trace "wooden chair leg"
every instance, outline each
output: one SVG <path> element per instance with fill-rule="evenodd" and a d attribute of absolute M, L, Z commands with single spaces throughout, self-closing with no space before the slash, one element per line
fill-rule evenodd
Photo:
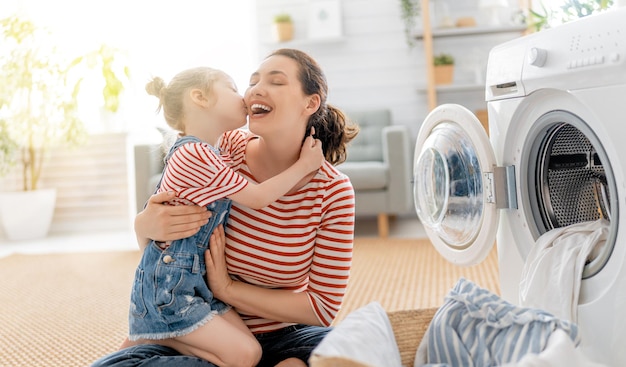
<path fill-rule="evenodd" d="M 378 229 L 379 237 L 383 238 L 387 238 L 389 234 L 389 222 L 388 215 L 385 213 L 379 213 L 378 216 Z"/>

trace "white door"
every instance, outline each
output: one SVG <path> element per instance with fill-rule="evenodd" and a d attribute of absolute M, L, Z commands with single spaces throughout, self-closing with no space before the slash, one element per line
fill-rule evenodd
<path fill-rule="evenodd" d="M 463 106 L 452 104 L 444 104 L 436 108 L 427 116 L 420 129 L 416 143 L 414 161 L 414 194 L 415 208 L 428 236 L 439 253 L 450 262 L 460 265 L 469 266 L 480 263 L 489 253 L 495 241 L 497 226 L 497 217 L 495 181 L 496 162 L 494 153 L 484 128 L 474 114 Z"/>

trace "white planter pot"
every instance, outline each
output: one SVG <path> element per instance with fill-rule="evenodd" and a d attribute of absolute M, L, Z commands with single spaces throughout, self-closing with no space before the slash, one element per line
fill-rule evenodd
<path fill-rule="evenodd" d="M 0 220 L 3 226 L 4 233 L 9 240 L 19 240 L 36 239 L 46 237 L 50 228 L 54 211 L 56 199 L 56 189 L 41 189 L 43 190 L 12 192 L 4 192 L 0 193 Z"/>

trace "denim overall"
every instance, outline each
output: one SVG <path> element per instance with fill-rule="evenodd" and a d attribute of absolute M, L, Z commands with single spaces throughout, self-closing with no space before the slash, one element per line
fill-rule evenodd
<path fill-rule="evenodd" d="M 184 239 L 173 241 L 166 249 L 162 249 L 155 241 L 151 241 L 144 251 L 141 261 L 136 270 L 131 296 L 129 319 L 129 340 L 171 338 L 188 334 L 207 322 L 216 314 L 222 314 L 231 308 L 223 302 L 215 298 L 205 282 L 206 268 L 204 254 L 208 247 L 211 234 L 218 225 L 226 222 L 231 205 L 231 200 L 224 198 L 210 203 L 207 207 L 213 214 L 208 223 L 201 228 L 195 235 Z M 197 137 L 185 136 L 177 140 L 170 150 L 166 158 L 166 164 L 176 149 L 188 142 L 202 142 Z M 160 186 L 161 182 L 157 185 L 157 191 Z"/>

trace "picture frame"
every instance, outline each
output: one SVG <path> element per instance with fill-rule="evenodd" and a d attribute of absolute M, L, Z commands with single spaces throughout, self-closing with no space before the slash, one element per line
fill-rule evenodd
<path fill-rule="evenodd" d="M 308 34 L 308 38 L 313 39 L 325 39 L 342 37 L 342 20 L 341 5 L 339 0 L 314 0 L 309 3 Z"/>

